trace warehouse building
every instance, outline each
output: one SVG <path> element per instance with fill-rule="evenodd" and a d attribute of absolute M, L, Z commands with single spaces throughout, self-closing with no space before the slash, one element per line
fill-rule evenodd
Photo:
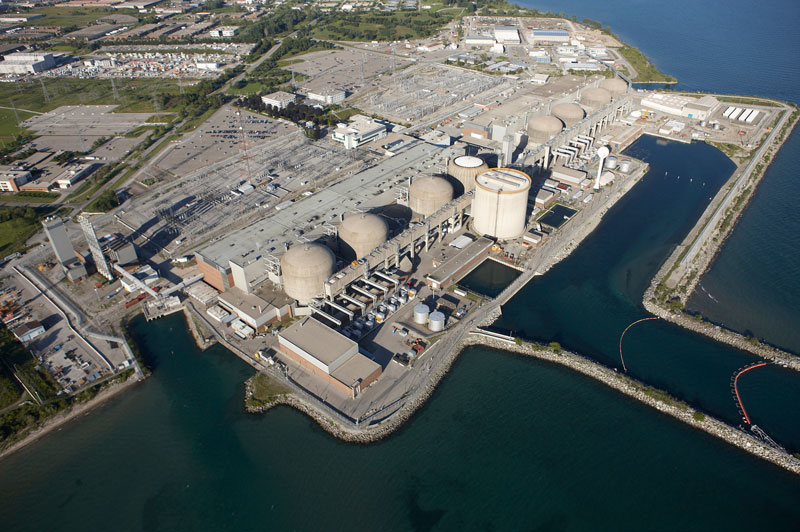
<path fill-rule="evenodd" d="M 698 120 L 707 120 L 719 104 L 718 100 L 712 96 L 706 95 L 699 99 L 675 94 L 657 93 L 648 96 L 642 99 L 641 104 L 644 107 L 653 110 Z"/>
<path fill-rule="evenodd" d="M 25 74 L 42 72 L 56 67 L 56 63 L 51 53 L 29 53 L 19 52 L 6 55 L 4 59 L 0 64 L 0 74 Z"/>
<path fill-rule="evenodd" d="M 562 30 L 532 30 L 532 38 L 534 43 L 569 43 L 570 39 L 569 32 Z"/>
<path fill-rule="evenodd" d="M 495 38 L 498 43 L 503 43 L 520 44 L 520 38 L 518 30 L 512 26 L 498 26 L 494 28 L 494 34 Z"/>
<path fill-rule="evenodd" d="M 380 365 L 359 353 L 358 344 L 311 317 L 307 317 L 298 321 L 278 335 L 280 352 L 292 361 L 329 383 L 333 388 L 353 398 L 378 379 L 383 371 Z"/>

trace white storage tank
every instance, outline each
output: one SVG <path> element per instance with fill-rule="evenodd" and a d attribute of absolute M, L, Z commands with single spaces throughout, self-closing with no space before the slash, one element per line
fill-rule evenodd
<path fill-rule="evenodd" d="M 414 323 L 421 324 L 426 324 L 428 319 L 430 309 L 427 305 L 420 303 L 415 306 L 413 310 L 413 319 Z"/>
<path fill-rule="evenodd" d="M 618 161 L 617 157 L 613 156 L 608 156 L 605 160 L 605 162 L 604 167 L 608 169 L 614 169 L 617 167 Z"/>
<path fill-rule="evenodd" d="M 629 173 L 631 170 L 631 163 L 629 160 L 625 160 L 621 162 L 619 166 L 619 170 L 624 173 Z"/>
<path fill-rule="evenodd" d="M 444 330 L 445 322 L 445 316 L 442 312 L 435 311 L 430 314 L 428 328 L 433 332 L 439 332 Z"/>
<path fill-rule="evenodd" d="M 335 263 L 335 257 L 331 250 L 324 245 L 309 243 L 292 246 L 280 259 L 283 288 L 286 294 L 304 304 L 313 298 L 322 295 L 324 282 L 333 274 Z"/>
<path fill-rule="evenodd" d="M 588 88 L 582 91 L 580 99 L 581 103 L 593 110 L 597 110 L 610 103 L 612 98 L 611 94 L 608 90 L 601 88 Z"/>
<path fill-rule="evenodd" d="M 409 207 L 414 212 L 424 217 L 431 215 L 444 205 L 452 200 L 454 196 L 454 190 L 452 185 L 444 178 L 435 176 L 422 176 L 414 178 L 409 188 Z"/>
<path fill-rule="evenodd" d="M 487 163 L 480 158 L 475 156 L 459 156 L 450 161 L 448 168 L 448 174 L 459 181 L 463 185 L 463 189 L 465 193 L 475 188 L 475 177 L 481 172 L 489 168 Z"/>
<path fill-rule="evenodd" d="M 608 79 L 601 80 L 598 87 L 604 89 L 610 93 L 613 98 L 617 98 L 624 95 L 627 92 L 628 86 L 626 82 L 620 78 L 614 78 Z"/>
<path fill-rule="evenodd" d="M 536 144 L 546 143 L 560 133 L 563 127 L 563 123 L 558 118 L 551 116 L 543 115 L 531 118 L 528 123 L 527 130 L 529 143 Z"/>
<path fill-rule="evenodd" d="M 551 110 L 552 115 L 561 120 L 567 128 L 571 127 L 581 121 L 585 115 L 584 110 L 579 105 L 572 103 L 562 103 L 554 105 Z"/>
<path fill-rule="evenodd" d="M 342 256 L 350 260 L 362 258 L 367 255 L 375 248 L 385 243 L 388 239 L 389 233 L 388 226 L 384 220 L 377 215 L 366 213 L 352 213 L 346 216 L 338 228 L 338 234 Z"/>
<path fill-rule="evenodd" d="M 524 234 L 529 191 L 531 186 L 531 178 L 526 174 L 517 170 L 505 168 L 489 169 L 481 174 L 475 179 L 477 185 L 472 205 L 472 213 L 475 230 L 480 234 L 490 235 L 499 239 L 512 239 Z"/>

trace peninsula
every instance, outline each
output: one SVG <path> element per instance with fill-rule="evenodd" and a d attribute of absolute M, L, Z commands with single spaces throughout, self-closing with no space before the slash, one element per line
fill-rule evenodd
<path fill-rule="evenodd" d="M 20 134 L 5 154 L 0 200 L 4 224 L 15 228 L 16 240 L 3 244 L 2 316 L 15 356 L 4 358 L 1 449 L 17 448 L 37 426 L 65 419 L 97 401 L 147 374 L 125 337 L 125 324 L 140 313 L 149 321 L 182 311 L 200 348 L 219 342 L 258 371 L 246 386 L 245 408 L 256 413 L 284 403 L 306 412 L 331 434 L 348 441 L 375 441 L 394 431 L 426 401 L 464 347 L 480 343 L 561 364 L 798 474 L 800 462 L 760 430 L 741 430 L 617 371 L 552 344 L 544 345 L 491 330 L 503 307 L 520 289 L 573 252 L 619 200 L 649 174 L 648 164 L 624 151 L 644 135 L 679 143 L 708 142 L 728 153 L 739 166 L 684 242 L 666 262 L 643 297 L 648 312 L 793 369 L 800 369 L 798 358 L 685 314 L 683 307 L 799 116 L 794 107 L 775 100 L 640 89 L 636 82 L 674 83 L 640 54 L 594 20 L 577 21 L 501 3 L 479 3 L 476 12 L 419 1 L 416 10 L 381 11 L 363 6 L 342 14 L 289 4 L 245 11 L 192 12 L 190 26 L 136 19 L 131 29 L 87 27 L 79 37 L 92 45 L 69 44 L 73 57 L 53 53 L 67 35 L 54 34 L 50 49 L 10 53 L 0 74 L 39 93 L 24 110 L 9 93 L 4 113 L 14 113 Z M 471 288 L 462 280 L 483 267 L 497 268 L 512 280 L 492 294 Z M 75 95 L 86 78 L 108 90 L 93 100 Z"/>

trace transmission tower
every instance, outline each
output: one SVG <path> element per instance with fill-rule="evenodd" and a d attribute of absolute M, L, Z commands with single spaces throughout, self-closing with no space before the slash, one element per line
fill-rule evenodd
<path fill-rule="evenodd" d="M 45 86 L 43 78 L 40 78 L 41 88 L 42 86 L 43 95 L 45 102 L 49 102 L 50 98 Z"/>

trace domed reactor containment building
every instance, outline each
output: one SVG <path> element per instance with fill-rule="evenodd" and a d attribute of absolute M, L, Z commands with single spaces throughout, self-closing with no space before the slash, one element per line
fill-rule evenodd
<path fill-rule="evenodd" d="M 528 196 L 531 185 L 531 178 L 526 174 L 517 170 L 504 168 L 486 170 L 476 177 L 476 189 L 472 207 L 473 222 L 476 232 L 500 239 L 512 239 L 524 234 L 527 210 Z"/>
<path fill-rule="evenodd" d="M 466 155 L 457 157 L 450 161 L 448 165 L 448 174 L 460 182 L 463 186 L 463 193 L 466 193 L 475 188 L 475 179 L 479 173 L 488 169 L 488 164 L 479 157 Z"/>
<path fill-rule="evenodd" d="M 409 188 L 409 206 L 413 212 L 425 217 L 431 215 L 444 205 L 452 200 L 454 196 L 454 190 L 452 185 L 444 178 L 435 176 L 423 176 L 414 178 Z"/>
<path fill-rule="evenodd" d="M 336 261 L 333 252 L 327 247 L 320 244 L 309 243 L 292 246 L 280 259 L 283 287 L 285 293 L 290 297 L 295 299 L 301 303 L 305 304 L 313 298 L 322 295 L 322 287 L 327 278 L 333 274 Z"/>
<path fill-rule="evenodd" d="M 352 213 L 345 216 L 343 222 L 339 225 L 338 232 L 341 256 L 350 260 L 359 259 L 365 256 L 376 247 L 388 241 L 389 231 L 387 223 L 379 216 L 367 213 Z"/>
<path fill-rule="evenodd" d="M 538 144 L 542 144 L 547 142 L 553 138 L 561 132 L 563 128 L 563 124 L 561 120 L 553 116 L 543 115 L 531 118 L 528 124 L 527 130 L 529 143 Z"/>
<path fill-rule="evenodd" d="M 554 116 L 562 121 L 567 128 L 568 128 L 580 122 L 585 116 L 584 110 L 578 105 L 573 103 L 561 103 L 553 106 L 551 111 Z"/>

